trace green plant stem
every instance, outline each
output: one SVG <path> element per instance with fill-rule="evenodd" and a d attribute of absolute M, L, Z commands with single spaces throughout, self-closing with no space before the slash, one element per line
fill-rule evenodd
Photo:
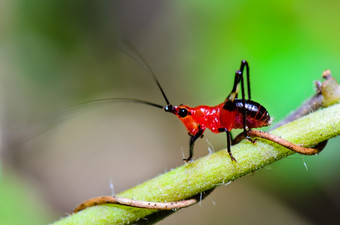
<path fill-rule="evenodd" d="M 237 159 L 237 163 L 231 161 L 226 150 L 222 150 L 177 168 L 143 183 L 120 194 L 117 196 L 133 199 L 158 202 L 164 202 L 175 201 L 185 199 L 223 184 L 255 171 L 278 160 L 294 153 L 294 152 L 272 142 L 265 140 L 259 140 L 254 144 L 246 140 L 232 147 L 233 156 Z M 340 134 L 340 103 L 333 106 L 317 111 L 290 123 L 271 131 L 274 134 L 294 143 L 309 147 L 334 137 Z M 54 223 L 55 225 L 74 224 L 130 224 L 158 211 L 152 210 L 136 208 L 110 204 L 112 205 L 102 205 L 88 208 L 75 214 L 69 216 Z"/>

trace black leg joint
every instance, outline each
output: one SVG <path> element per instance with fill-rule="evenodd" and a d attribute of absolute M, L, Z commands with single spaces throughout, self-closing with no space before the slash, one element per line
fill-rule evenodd
<path fill-rule="evenodd" d="M 193 154 L 193 149 L 195 141 L 200 137 L 204 136 L 203 135 L 204 130 L 200 128 L 199 127 L 199 131 L 194 135 L 190 135 L 189 150 L 189 157 L 187 158 L 182 159 L 187 162 L 192 160 Z"/>

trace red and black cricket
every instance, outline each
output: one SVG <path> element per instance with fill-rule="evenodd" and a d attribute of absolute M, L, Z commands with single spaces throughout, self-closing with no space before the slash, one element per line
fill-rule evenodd
<path fill-rule="evenodd" d="M 249 66 L 247 60 L 242 60 L 239 70 L 236 70 L 233 88 L 224 102 L 215 106 L 209 106 L 203 105 L 194 107 L 190 107 L 182 104 L 177 106 L 172 105 L 168 99 L 156 76 L 141 54 L 138 51 L 132 44 L 126 41 L 125 40 L 124 45 L 130 51 L 125 51 L 128 55 L 136 60 L 142 66 L 155 82 L 160 90 L 166 103 L 166 106 L 164 106 L 144 100 L 127 98 L 112 98 L 95 100 L 95 102 L 102 101 L 125 101 L 144 104 L 163 109 L 177 116 L 185 126 L 190 137 L 189 148 L 189 157 L 182 160 L 189 161 L 193 158 L 193 149 L 195 141 L 200 137 L 202 137 L 204 132 L 208 128 L 214 133 L 226 132 L 227 144 L 227 149 L 232 161 L 236 161 L 231 152 L 232 134 L 229 132 L 233 129 L 243 129 L 244 137 L 254 143 L 254 140 L 249 137 L 247 133 L 250 129 L 268 126 L 271 121 L 268 111 L 260 104 L 251 100 L 249 73 Z M 244 75 L 244 69 L 246 72 L 248 99 L 245 98 Z M 238 94 L 240 85 L 241 89 L 242 98 L 238 100 Z"/>
<path fill-rule="evenodd" d="M 92 103 L 117 101 L 138 103 L 148 105 L 162 109 L 177 116 L 185 126 L 190 137 L 189 148 L 189 157 L 182 160 L 189 161 L 193 158 L 194 143 L 199 137 L 203 137 L 204 132 L 208 128 L 214 133 L 226 132 L 227 144 L 227 150 L 232 161 L 236 161 L 231 152 L 231 143 L 235 144 L 244 138 L 254 143 L 255 141 L 249 136 L 264 138 L 274 142 L 301 154 L 310 155 L 316 154 L 322 150 L 325 144 L 321 146 L 315 146 L 315 148 L 306 148 L 289 142 L 272 134 L 250 129 L 254 128 L 258 128 L 270 125 L 271 119 L 267 110 L 263 106 L 256 102 L 251 100 L 249 66 L 247 60 L 242 60 L 239 70 L 236 71 L 232 90 L 226 99 L 222 103 L 215 106 L 210 106 L 202 105 L 194 107 L 190 107 L 182 104 L 177 106 L 171 104 L 155 74 L 144 58 L 132 44 L 126 40 L 122 40 L 124 52 L 140 64 L 151 77 L 157 85 L 162 94 L 166 104 L 165 106 L 144 100 L 132 98 L 112 98 L 100 99 L 89 101 L 80 105 Z M 243 129 L 242 133 L 236 137 L 234 142 L 231 133 L 231 129 Z M 244 72 L 246 73 L 248 98 L 245 97 Z M 241 86 L 241 99 L 238 98 L 239 89 Z"/>
<path fill-rule="evenodd" d="M 195 107 L 191 107 L 184 105 L 174 106 L 170 104 L 158 82 L 156 81 L 163 94 L 167 104 L 164 108 L 165 111 L 175 114 L 187 128 L 190 137 L 189 152 L 189 157 L 183 160 L 187 161 L 192 160 L 194 143 L 198 138 L 203 136 L 203 135 L 207 127 L 209 129 L 214 133 L 226 132 L 227 142 L 227 149 L 230 156 L 233 161 L 236 161 L 231 152 L 230 148 L 232 141 L 232 136 L 230 132 L 233 129 L 243 129 L 244 136 L 250 141 L 255 142 L 246 133 L 252 128 L 258 128 L 270 125 L 271 119 L 267 110 L 260 104 L 251 100 L 249 73 L 249 66 L 247 60 L 242 60 L 241 63 L 240 69 L 236 71 L 234 83 L 232 90 L 224 102 L 215 106 L 209 106 L 203 105 Z M 245 98 L 244 78 L 243 77 L 244 68 L 246 67 L 248 99 Z M 242 98 L 240 99 L 237 98 L 240 84 L 241 88 Z"/>

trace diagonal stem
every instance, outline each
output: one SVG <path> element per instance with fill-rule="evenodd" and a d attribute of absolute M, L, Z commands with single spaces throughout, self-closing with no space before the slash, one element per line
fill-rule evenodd
<path fill-rule="evenodd" d="M 231 162 L 225 149 L 182 166 L 119 194 L 118 196 L 131 199 L 137 199 L 147 201 L 160 202 L 175 201 L 188 198 L 253 172 L 280 159 L 288 156 L 294 153 L 288 149 L 266 140 L 259 140 L 255 144 L 245 141 L 232 147 L 234 155 L 238 159 L 237 163 Z M 291 142 L 305 146 L 314 146 L 323 141 L 327 140 L 340 134 L 340 103 L 336 105 L 317 111 L 297 120 L 271 131 L 274 135 L 279 136 Z M 157 210 L 142 209 L 116 205 L 102 205 L 89 208 L 58 221 L 53 224 L 130 224 L 157 212 Z"/>

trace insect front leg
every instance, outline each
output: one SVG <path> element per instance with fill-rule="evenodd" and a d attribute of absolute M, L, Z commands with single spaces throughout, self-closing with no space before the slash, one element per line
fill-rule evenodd
<path fill-rule="evenodd" d="M 186 158 L 182 159 L 187 162 L 192 160 L 193 154 L 193 150 L 195 141 L 200 137 L 202 137 L 204 132 L 204 131 L 205 130 L 200 128 L 198 132 L 194 135 L 188 134 L 190 135 L 189 150 L 189 157 L 185 159 Z"/>

